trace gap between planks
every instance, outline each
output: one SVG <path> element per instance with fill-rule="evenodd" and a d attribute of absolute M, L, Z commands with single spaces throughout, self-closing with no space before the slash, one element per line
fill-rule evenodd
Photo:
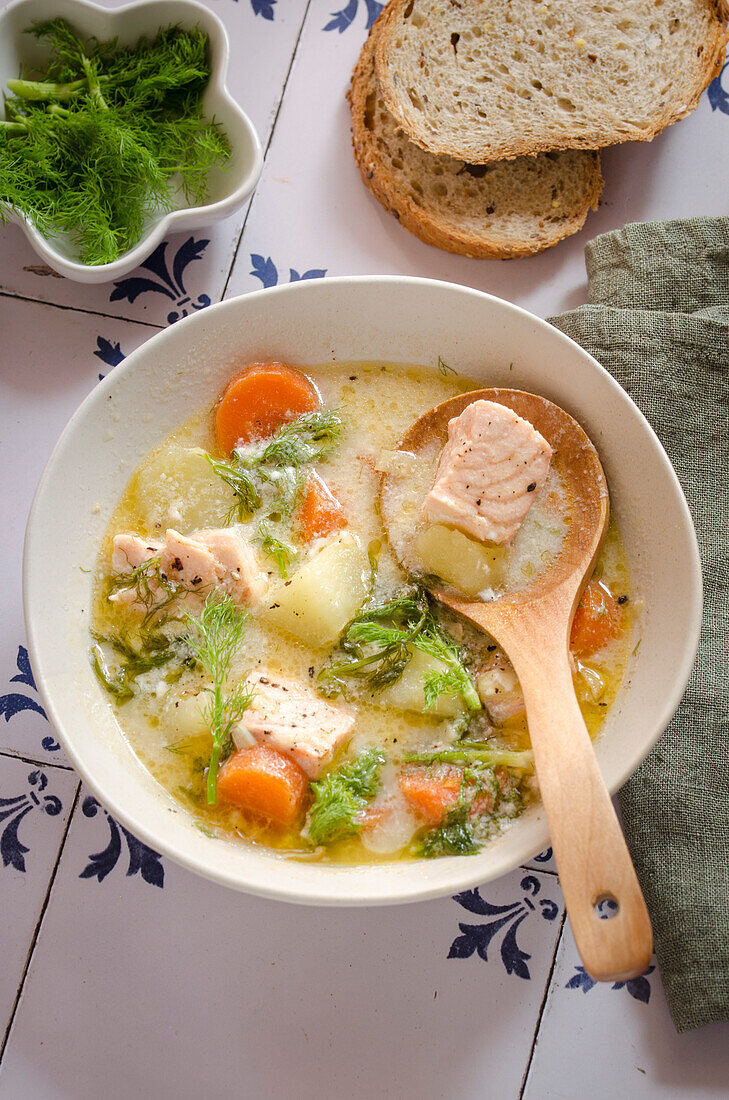
<path fill-rule="evenodd" d="M 5 298 L 9 300 L 14 300 L 61 310 L 74 312 L 124 323 L 140 325 L 159 331 L 164 330 L 166 326 L 143 320 L 138 320 L 104 312 L 67 304 L 58 303 L 0 289 L 0 298 Z"/>
<path fill-rule="evenodd" d="M 517 1100 L 523 1100 L 530 1072 L 546 1006 L 551 990 L 558 952 L 563 938 L 564 928 L 567 916 L 565 908 L 562 915 L 549 970 L 545 984 L 544 991 L 537 1018 L 529 1054 L 518 1094 Z M 555 872 L 545 872 L 553 874 Z"/>
<path fill-rule="evenodd" d="M 58 770 L 74 771 L 72 765 L 68 764 L 56 763 L 46 758 L 37 758 L 25 755 L 19 752 L 15 752 L 9 749 L 0 749 L 0 756 L 6 758 L 22 762 L 37 767 L 49 767 Z"/>

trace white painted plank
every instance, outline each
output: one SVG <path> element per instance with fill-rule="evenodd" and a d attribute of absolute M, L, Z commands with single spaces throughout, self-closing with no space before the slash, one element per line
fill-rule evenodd
<path fill-rule="evenodd" d="M 464 899 L 474 908 L 502 907 L 494 912 L 473 913 L 451 899 L 390 909 L 315 909 L 253 899 L 209 884 L 165 861 L 138 858 L 130 875 L 130 847 L 122 834 L 115 861 L 114 831 L 103 811 L 84 799 L 75 815 L 0 1075 L 0 1094 L 16 1097 L 44 1096 L 44 1100 L 96 1100 L 97 1096 L 264 1096 L 269 1100 L 313 1100 L 341 1095 L 356 1100 L 382 1095 L 425 1100 L 445 1097 L 516 1096 L 524 1069 L 560 923 L 559 893 L 552 876 L 516 872 Z M 462 957 L 449 957 L 455 943 Z"/>

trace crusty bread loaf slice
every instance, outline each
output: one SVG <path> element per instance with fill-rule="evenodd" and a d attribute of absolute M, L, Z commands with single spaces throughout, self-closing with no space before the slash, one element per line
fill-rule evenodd
<path fill-rule="evenodd" d="M 648 140 L 695 108 L 702 90 L 721 69 L 727 37 L 725 0 L 392 0 L 382 15 L 376 58 L 377 74 L 387 107 L 414 141 L 432 153 L 455 155 L 475 164 L 547 150 L 574 148 L 597 148 L 621 142 Z"/>
<path fill-rule="evenodd" d="M 363 46 L 348 95 L 352 118 L 352 136 L 355 157 L 365 184 L 388 211 L 394 214 L 400 223 L 428 244 L 474 258 L 508 258 L 529 255 L 546 249 L 582 227 L 589 209 L 596 206 L 603 185 L 598 153 L 579 150 L 549 153 L 486 165 L 473 166 L 449 157 L 435 157 L 411 143 L 385 106 L 375 75 L 374 57 L 378 23 Z"/>

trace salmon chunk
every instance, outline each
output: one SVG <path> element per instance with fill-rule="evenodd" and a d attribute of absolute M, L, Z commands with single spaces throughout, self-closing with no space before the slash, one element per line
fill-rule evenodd
<path fill-rule="evenodd" d="M 150 539 L 144 539 L 140 536 L 130 533 L 122 533 L 114 536 L 111 562 L 111 566 L 114 573 L 121 574 L 134 570 L 148 560 L 159 554 L 164 544 L 158 540 Z"/>
<path fill-rule="evenodd" d="M 478 399 L 448 424 L 448 439 L 441 454 L 433 487 L 425 498 L 424 511 L 429 522 L 452 525 L 475 539 L 501 544 L 509 543 L 520 527 L 538 491 L 546 480 L 552 455 L 551 446 L 532 425 L 505 405 Z"/>
<path fill-rule="evenodd" d="M 218 581 L 232 597 L 237 604 L 257 604 L 265 595 L 267 588 L 267 576 L 259 567 L 257 557 L 250 543 L 233 529 L 200 529 L 194 536 L 210 549 L 215 558 Z"/>
<path fill-rule="evenodd" d="M 498 649 L 476 676 L 476 687 L 480 698 L 492 722 L 497 726 L 524 713 L 525 709 L 524 697 L 516 673 L 505 654 Z"/>
<path fill-rule="evenodd" d="M 249 744 L 249 734 L 292 758 L 310 778 L 316 778 L 332 759 L 336 750 L 352 729 L 354 722 L 354 716 L 342 707 L 334 706 L 317 696 L 303 684 L 265 671 L 252 674 L 246 683 L 254 692 L 253 700 L 241 719 L 240 730 L 235 730 L 233 734 L 237 747 Z"/>
<path fill-rule="evenodd" d="M 266 574 L 259 567 L 254 551 L 246 539 L 234 529 L 202 529 L 187 537 L 172 529 L 167 529 L 164 542 L 152 539 L 146 540 L 132 533 L 121 533 L 113 537 L 112 570 L 122 575 L 155 558 L 159 558 L 159 574 L 150 573 L 144 584 L 152 595 L 161 601 L 169 599 L 169 589 L 158 582 L 170 582 L 181 586 L 179 600 L 183 603 L 197 605 L 216 589 L 228 593 L 239 606 L 255 604 L 261 600 L 267 588 Z M 137 587 L 118 588 L 110 597 L 112 601 L 132 605 L 139 603 Z"/>

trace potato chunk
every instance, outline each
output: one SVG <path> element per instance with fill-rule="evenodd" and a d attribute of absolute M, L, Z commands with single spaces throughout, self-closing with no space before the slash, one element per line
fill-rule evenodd
<path fill-rule="evenodd" d="M 505 553 L 502 547 L 488 547 L 472 539 L 460 532 L 439 524 L 422 529 L 414 540 L 414 549 L 426 572 L 434 574 L 466 595 L 475 596 L 485 589 L 497 587 L 503 583 L 505 572 Z"/>
<path fill-rule="evenodd" d="M 156 452 L 138 472 L 134 492 L 140 516 L 149 532 L 164 531 L 170 526 L 184 535 L 198 528 L 221 527 L 235 506 L 237 498 L 232 489 L 215 474 L 201 449 L 169 445 Z"/>
<path fill-rule="evenodd" d="M 367 595 L 370 571 L 368 555 L 354 535 L 345 533 L 328 543 L 301 567 L 292 578 L 275 590 L 270 599 L 268 615 L 271 622 L 280 629 L 294 635 L 311 646 L 320 647 L 332 644 L 363 603 Z"/>
<path fill-rule="evenodd" d="M 441 674 L 447 670 L 444 662 L 417 649 L 411 648 L 412 656 L 400 677 L 375 695 L 372 700 L 376 705 L 428 714 L 437 717 L 452 717 L 462 713 L 463 703 L 455 696 L 441 695 L 434 706 L 426 711 L 423 683 L 425 676 L 430 673 Z"/>
<path fill-rule="evenodd" d="M 209 697 L 206 693 L 194 691 L 183 691 L 178 694 L 170 694 L 165 701 L 165 722 L 177 738 L 190 738 L 209 732 L 209 728 L 204 711 L 205 704 Z"/>

